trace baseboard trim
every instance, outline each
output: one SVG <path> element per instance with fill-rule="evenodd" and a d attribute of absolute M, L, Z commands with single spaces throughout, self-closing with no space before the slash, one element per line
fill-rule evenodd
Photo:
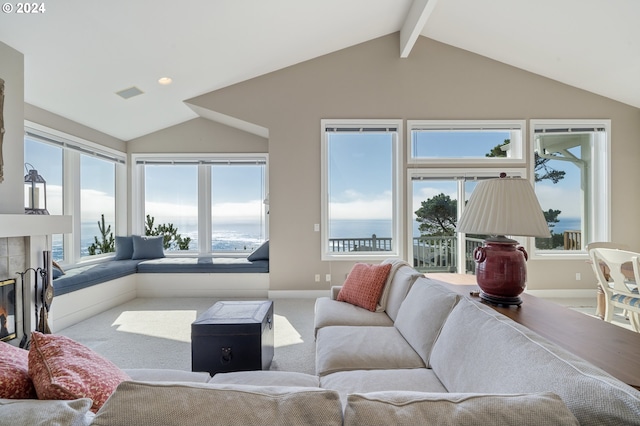
<path fill-rule="evenodd" d="M 268 295 L 269 299 L 290 299 L 294 298 L 305 299 L 315 299 L 321 297 L 328 297 L 330 294 L 330 290 L 269 290 Z"/>
<path fill-rule="evenodd" d="M 596 298 L 597 293 L 597 289 L 548 289 L 544 290 L 526 290 L 525 292 L 534 296 L 542 298 Z"/>

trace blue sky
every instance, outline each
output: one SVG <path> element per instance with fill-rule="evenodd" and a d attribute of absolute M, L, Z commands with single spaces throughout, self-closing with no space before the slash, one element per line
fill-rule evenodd
<path fill-rule="evenodd" d="M 347 135 L 333 135 L 344 143 L 332 144 L 330 164 L 332 179 L 330 185 L 331 219 L 389 219 L 391 215 L 391 146 L 388 136 L 352 133 Z M 213 209 L 214 220 L 243 222 L 257 219 L 264 210 L 264 194 L 256 183 L 261 179 L 261 171 L 256 167 L 231 166 L 214 168 L 212 190 L 215 195 Z M 168 173 L 165 167 L 147 167 L 148 181 L 155 184 L 147 186 L 147 208 L 163 221 L 176 217 L 197 217 L 197 172 L 195 166 L 180 166 L 181 172 Z M 427 148 L 437 157 L 459 156 L 481 158 L 493 147 L 508 138 L 508 133 L 468 133 L 450 132 L 432 132 L 429 141 L 421 144 L 417 152 L 422 155 Z M 113 198 L 113 175 L 108 171 L 110 163 L 82 155 L 82 178 L 83 215 L 92 220 L 99 217 L 101 213 L 112 214 Z M 543 210 L 551 208 L 562 210 L 561 217 L 580 217 L 579 170 L 574 165 L 566 162 L 554 161 L 555 167 L 567 172 L 566 178 L 558 186 L 547 182 L 536 184 L 536 190 Z M 61 149 L 47 144 L 33 144 L 27 140 L 25 161 L 30 162 L 47 181 L 48 205 L 51 214 L 60 214 L 62 205 L 61 183 L 62 175 Z M 417 209 L 422 201 L 441 193 L 457 197 L 455 186 L 452 182 L 427 181 L 414 185 L 413 212 Z"/>

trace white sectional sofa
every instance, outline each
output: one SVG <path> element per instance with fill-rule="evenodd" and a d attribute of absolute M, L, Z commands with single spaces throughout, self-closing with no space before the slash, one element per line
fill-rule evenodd
<path fill-rule="evenodd" d="M 451 425 L 640 425 L 640 392 L 477 301 L 453 292 L 439 282 L 424 278 L 404 262 L 390 261 L 393 266 L 377 311 L 373 313 L 327 296 L 316 301 L 316 375 L 277 371 L 259 371 L 220 373 L 212 377 L 195 373 L 164 370 L 128 370 L 131 381 L 122 382 L 94 417 L 86 407 L 64 409 L 78 412 L 78 424 L 110 425 L 123 424 L 150 425 L 254 424 L 329 425 L 411 425 L 418 424 Z M 0 426 L 6 418 L 16 421 L 17 402 L 8 405 L 0 399 L 0 412 L 10 406 L 14 417 L 0 417 Z M 75 401 L 57 404 L 81 404 Z"/>

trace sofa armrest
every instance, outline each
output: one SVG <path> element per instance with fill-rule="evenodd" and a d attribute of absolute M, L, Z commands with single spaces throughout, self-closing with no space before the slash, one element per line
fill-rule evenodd
<path fill-rule="evenodd" d="M 342 286 L 332 286 L 331 289 L 331 296 L 330 296 L 332 300 L 337 300 L 337 297 Z"/>

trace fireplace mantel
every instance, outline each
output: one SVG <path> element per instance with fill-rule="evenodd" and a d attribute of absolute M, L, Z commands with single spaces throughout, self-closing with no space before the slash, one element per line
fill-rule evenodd
<path fill-rule="evenodd" d="M 72 217 L 69 215 L 37 215 L 15 214 L 0 214 L 0 237 L 18 237 L 72 233 Z"/>

